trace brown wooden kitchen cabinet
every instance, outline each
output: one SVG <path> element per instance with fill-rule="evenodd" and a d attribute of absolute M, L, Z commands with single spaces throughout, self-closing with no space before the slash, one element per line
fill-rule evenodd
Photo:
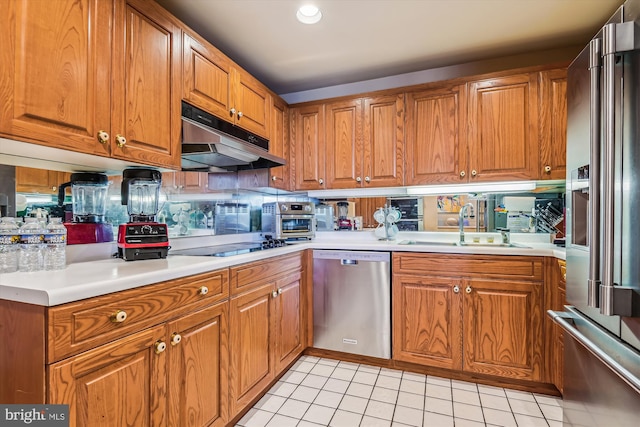
<path fill-rule="evenodd" d="M 50 194 L 57 195 L 59 186 L 64 183 L 69 182 L 70 178 L 70 173 L 41 169 L 16 166 L 15 170 L 16 188 L 16 192 L 23 193 L 31 193 Z"/>
<path fill-rule="evenodd" d="M 232 294 L 230 305 L 230 382 L 229 386 L 230 420 L 260 395 L 276 376 L 300 355 L 306 346 L 306 313 L 304 305 L 306 293 L 301 254 L 294 254 L 237 266 L 230 269 Z"/>
<path fill-rule="evenodd" d="M 545 341 L 545 362 L 549 368 L 546 372 L 547 381 L 554 384 L 559 391 L 563 393 L 564 345 L 564 334 L 562 328 L 554 322 L 550 317 L 545 315 L 544 323 Z M 551 310 L 558 311 L 563 311 L 566 303 L 566 261 L 549 257 L 546 261 L 547 279 L 548 285 L 545 290 L 545 303 Z"/>
<path fill-rule="evenodd" d="M 168 193 L 193 194 L 200 194 L 208 192 L 209 181 L 208 183 L 209 175 L 207 172 L 164 172 L 162 175 L 162 186 Z"/>
<path fill-rule="evenodd" d="M 539 126 L 538 121 L 538 73 L 523 73 L 468 82 L 468 137 L 469 155 L 468 170 L 463 171 L 469 178 L 469 182 L 537 179 L 538 175 Z"/>
<path fill-rule="evenodd" d="M 319 128 L 319 132 L 325 132 L 325 162 L 326 188 L 332 189 L 341 188 L 353 188 L 361 186 L 364 178 L 363 169 L 363 129 L 362 125 L 363 117 L 363 104 L 362 99 L 358 98 L 332 103 L 325 105 L 326 123 L 326 130 Z"/>
<path fill-rule="evenodd" d="M 566 179 L 566 139 L 567 117 L 567 70 L 564 68 L 545 71 L 540 72 L 540 146 L 539 179 Z"/>
<path fill-rule="evenodd" d="M 243 70 L 216 48 L 198 35 L 185 29 L 183 36 L 183 72 L 184 92 L 183 96 L 186 101 L 232 123 L 244 128 L 265 138 L 269 138 L 271 96 L 267 88 Z"/>
<path fill-rule="evenodd" d="M 465 84 L 446 85 L 437 85 L 431 89 L 415 92 L 406 93 L 406 115 L 407 127 L 405 140 L 406 144 L 406 185 L 434 184 L 443 183 L 459 183 L 467 181 L 468 155 L 466 132 L 466 113 L 467 105 Z"/>
<path fill-rule="evenodd" d="M 290 151 L 291 153 L 289 137 L 290 132 L 289 125 L 289 109 L 284 101 L 275 95 L 273 97 L 274 103 L 271 116 L 271 137 L 269 141 L 269 153 L 285 159 L 286 165 L 267 169 L 250 169 L 238 171 L 238 188 L 276 188 L 286 190 L 292 190 L 291 179 L 291 169 L 290 164 L 291 160 Z"/>
<path fill-rule="evenodd" d="M 0 65 L 0 90 L 3 94 L 0 122 L 0 132 L 7 137 L 69 150 L 112 157 L 146 164 L 177 168 L 180 162 L 180 87 L 179 82 L 181 59 L 180 30 L 175 19 L 155 2 L 143 0 L 94 0 L 35 3 L 12 1 L 7 2 L 7 11 L 0 19 L 0 51 L 4 52 Z"/>
<path fill-rule="evenodd" d="M 0 299 L 0 336 L 10 344 L 12 350 L 2 353 L 3 365 L 21 367 L 11 378 L 12 372 L 4 371 L 0 391 L 0 398 L 7 403 L 62 403 L 70 405 L 70 426 L 118 426 L 123 425 L 152 426 L 163 425 L 224 426 L 228 421 L 228 350 L 229 271 L 224 269 L 51 307 L 40 307 Z M 15 333 L 27 333 L 33 340 L 15 340 Z M 25 382 L 22 369 L 32 373 Z"/>
<path fill-rule="evenodd" d="M 393 253 L 393 359 L 461 371 L 520 380 L 541 382 L 543 369 L 542 304 L 543 269 L 541 260 L 534 257 L 510 256 L 448 255 L 409 253 Z"/>
<path fill-rule="evenodd" d="M 313 190 L 324 189 L 326 177 L 325 170 L 325 135 L 324 131 L 325 115 L 325 109 L 324 104 L 314 104 L 291 109 L 291 142 L 293 150 L 291 154 L 295 190 Z"/>

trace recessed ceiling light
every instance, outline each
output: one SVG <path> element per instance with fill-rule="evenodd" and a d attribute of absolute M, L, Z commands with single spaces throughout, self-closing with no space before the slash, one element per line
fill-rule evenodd
<path fill-rule="evenodd" d="M 305 24 L 314 24 L 320 21 L 322 17 L 322 13 L 320 11 L 317 6 L 311 5 L 304 5 L 298 9 L 297 14 L 296 12 L 297 19 L 301 22 Z"/>

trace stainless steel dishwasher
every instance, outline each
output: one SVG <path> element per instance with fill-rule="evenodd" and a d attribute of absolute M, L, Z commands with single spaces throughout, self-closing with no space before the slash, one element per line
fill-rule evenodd
<path fill-rule="evenodd" d="M 391 283 L 390 252 L 324 250 L 313 250 L 313 287 L 314 347 L 324 349 L 389 359 L 391 355 Z"/>

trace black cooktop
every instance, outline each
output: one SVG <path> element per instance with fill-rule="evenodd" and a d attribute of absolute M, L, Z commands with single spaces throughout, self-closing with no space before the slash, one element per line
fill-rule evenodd
<path fill-rule="evenodd" d="M 274 248 L 286 246 L 287 242 L 282 239 L 271 239 L 260 242 L 256 242 L 236 243 L 232 244 L 201 247 L 172 251 L 168 255 L 204 256 L 209 256 L 224 257 L 248 253 Z"/>

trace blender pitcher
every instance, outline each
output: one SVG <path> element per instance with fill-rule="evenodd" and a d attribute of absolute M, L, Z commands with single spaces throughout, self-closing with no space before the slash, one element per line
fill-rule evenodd
<path fill-rule="evenodd" d="M 161 174 L 158 170 L 141 168 L 139 169 L 127 169 L 123 171 L 123 178 L 121 190 L 121 203 L 127 206 L 127 210 L 130 217 L 130 222 L 154 222 L 158 211 L 159 199 L 161 184 Z"/>

